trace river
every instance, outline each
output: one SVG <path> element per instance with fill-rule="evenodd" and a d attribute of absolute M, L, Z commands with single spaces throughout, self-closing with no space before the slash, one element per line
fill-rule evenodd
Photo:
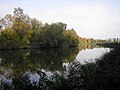
<path fill-rule="evenodd" d="M 0 51 L 0 80 L 3 80 L 8 82 L 6 83 L 10 83 L 16 79 L 16 77 L 18 81 L 20 78 L 17 77 L 25 76 L 26 74 L 27 78 L 28 79 L 29 79 L 31 83 L 34 82 L 38 81 L 40 77 L 38 73 L 38 71 L 46 72 L 44 73 L 49 77 L 55 73 L 55 72 L 60 73 L 66 69 L 69 63 L 73 62 L 75 60 L 79 61 L 81 64 L 85 64 L 87 62 L 95 62 L 96 58 L 99 58 L 104 54 L 110 51 L 110 49 L 108 48 L 98 47 L 94 47 L 96 48 L 77 49 L 79 48 L 54 49 L 48 49 L 30 50 L 6 50 Z"/>

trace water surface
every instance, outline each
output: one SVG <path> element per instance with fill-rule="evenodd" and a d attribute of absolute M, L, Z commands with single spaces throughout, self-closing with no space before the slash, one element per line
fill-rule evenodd
<path fill-rule="evenodd" d="M 87 62 L 94 62 L 95 60 L 96 59 L 102 57 L 104 54 L 109 52 L 111 50 L 108 48 L 104 48 L 103 47 L 99 48 L 88 49 L 80 51 L 79 51 L 78 55 L 76 57 L 77 60 L 80 61 L 81 64 L 85 64 Z"/>
<path fill-rule="evenodd" d="M 85 49 L 72 48 L 60 49 L 48 49 L 30 50 L 8 50 L 0 51 L 0 80 L 4 80 L 8 83 L 10 83 L 17 80 L 19 83 L 19 80 L 23 80 L 22 82 L 25 80 L 30 80 L 31 83 L 39 81 L 40 77 L 41 77 L 39 73 L 43 72 L 44 73 L 46 74 L 49 79 L 53 74 L 57 73 L 62 74 L 66 69 L 68 65 L 69 64 L 75 60 L 78 60 L 81 64 L 85 64 L 85 62 L 94 62 L 95 60 L 95 58 L 99 58 L 100 57 L 104 54 L 110 51 L 110 49 L 108 48 L 101 48 L 95 47 L 97 48 Z"/>

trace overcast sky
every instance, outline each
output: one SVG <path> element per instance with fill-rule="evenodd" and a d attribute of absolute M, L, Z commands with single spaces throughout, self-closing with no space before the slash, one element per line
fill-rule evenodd
<path fill-rule="evenodd" d="M 7 13 L 12 14 L 14 10 L 14 8 L 21 7 L 23 10 L 24 8 L 24 13 L 29 15 L 32 18 L 36 18 L 44 23 L 46 22 L 50 23 L 55 22 L 61 22 L 66 23 L 68 28 L 74 28 L 78 35 L 82 37 L 101 39 L 111 38 L 118 37 L 120 38 L 120 0 L 0 0 L 0 17 L 4 17 Z"/>

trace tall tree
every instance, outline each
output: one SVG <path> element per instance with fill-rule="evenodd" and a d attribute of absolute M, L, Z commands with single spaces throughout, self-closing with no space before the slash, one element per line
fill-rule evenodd
<path fill-rule="evenodd" d="M 19 38 L 21 42 L 21 44 L 30 44 L 30 41 L 29 40 L 31 36 L 32 32 L 31 22 L 29 16 L 23 13 L 23 11 L 20 7 L 18 8 L 13 9 L 15 10 L 14 13 L 15 22 L 13 23 L 12 28 L 12 29 L 16 31 L 16 32 L 20 38 Z"/>

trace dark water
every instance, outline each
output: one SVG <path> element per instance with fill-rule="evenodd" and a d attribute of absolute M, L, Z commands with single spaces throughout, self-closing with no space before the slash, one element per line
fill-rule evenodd
<path fill-rule="evenodd" d="M 72 48 L 69 48 L 65 49 L 51 49 L 27 50 L 17 50 L 11 51 L 13 50 L 0 51 L 0 81 L 4 81 L 8 83 L 7 84 L 11 85 L 13 82 L 17 84 L 16 81 L 17 83 L 16 78 L 18 81 L 22 79 L 20 78 L 24 76 L 22 83 L 25 80 L 29 80 L 30 83 L 36 82 L 38 81 L 40 77 L 39 72 L 45 72 L 45 73 L 49 79 L 54 73 L 57 73 L 62 74 L 66 69 L 68 64 L 72 62 L 77 59 L 80 63 L 84 64 L 86 62 L 84 61 L 90 62 L 92 58 L 93 59 L 98 58 L 104 54 L 104 53 L 109 52 L 109 48 L 102 48 L 84 49 Z"/>
<path fill-rule="evenodd" d="M 40 77 L 35 73 L 39 70 L 41 70 L 47 74 L 48 76 L 57 71 L 63 71 L 65 67 L 63 67 L 63 63 L 69 63 L 73 61 L 74 60 L 75 60 L 77 53 L 78 55 L 79 50 L 74 48 L 68 49 L 49 49 L 45 50 L 47 49 L 37 50 L 28 50 L 14 51 L 16 50 L 12 51 L 8 50 L 9 51 L 0 51 L 0 78 L 4 78 L 3 79 L 11 81 L 13 77 L 15 77 L 21 75 L 27 74 L 29 75 L 31 79 L 35 79 L 35 80 Z"/>

